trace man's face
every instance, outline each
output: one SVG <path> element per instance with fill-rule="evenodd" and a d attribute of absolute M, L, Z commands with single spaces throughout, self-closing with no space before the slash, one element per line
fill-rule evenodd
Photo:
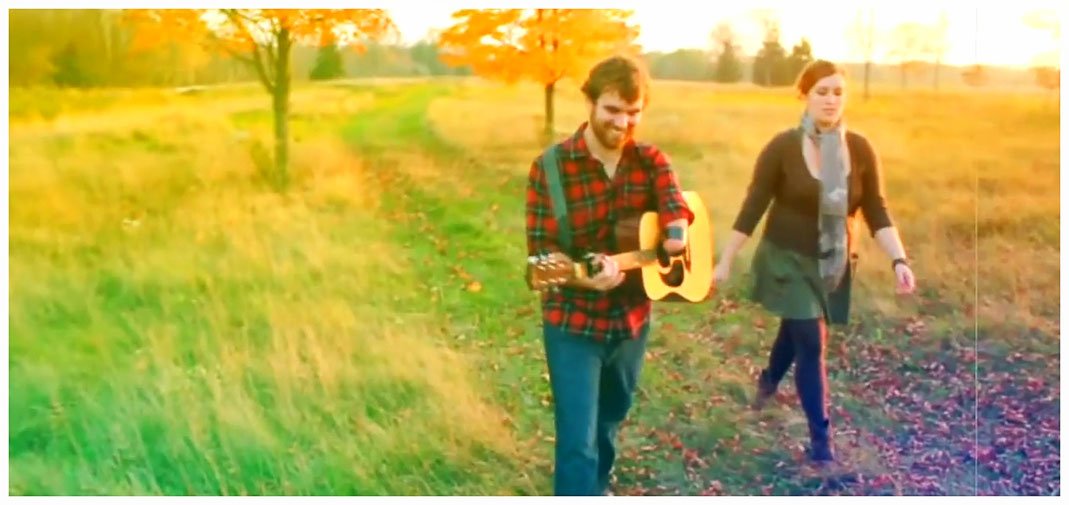
<path fill-rule="evenodd" d="M 590 109 L 589 125 L 600 144 L 607 149 L 619 149 L 632 138 L 636 127 L 641 119 L 643 107 L 643 96 L 638 96 L 634 102 L 627 101 L 615 90 L 609 89 L 602 92 L 595 103 L 588 102 Z"/>

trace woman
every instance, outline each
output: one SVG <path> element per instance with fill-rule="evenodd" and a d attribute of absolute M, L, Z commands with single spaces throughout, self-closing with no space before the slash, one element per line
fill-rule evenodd
<path fill-rule="evenodd" d="M 770 353 L 768 366 L 759 375 L 754 407 L 760 409 L 771 396 L 792 363 L 797 363 L 795 378 L 797 393 L 808 420 L 811 442 L 809 457 L 814 462 L 833 461 L 826 398 L 825 346 L 827 322 L 844 325 L 848 318 L 850 287 L 856 259 L 856 212 L 860 208 L 868 227 L 883 250 L 890 256 L 899 295 L 913 292 L 916 284 L 901 242 L 884 202 L 878 157 L 866 138 L 847 129 L 842 116 L 846 94 L 844 69 L 830 62 L 820 60 L 810 63 L 799 75 L 796 86 L 806 106 L 799 125 L 778 134 L 764 147 L 757 160 L 751 184 L 714 274 L 718 282 L 727 281 L 736 254 L 752 233 L 768 207 L 772 203 L 764 233 L 753 256 L 753 299 L 781 318 L 778 335 Z"/>

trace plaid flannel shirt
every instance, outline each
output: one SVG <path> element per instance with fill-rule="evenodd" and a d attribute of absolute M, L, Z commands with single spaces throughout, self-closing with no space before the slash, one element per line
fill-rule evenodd
<path fill-rule="evenodd" d="M 630 141 L 625 145 L 615 173 L 610 181 L 600 161 L 591 155 L 583 134 L 588 125 L 584 123 L 573 135 L 559 144 L 560 179 L 567 204 L 574 251 L 607 253 L 615 251 L 613 230 L 617 218 L 635 214 L 654 207 L 650 197 L 656 194 L 656 207 L 662 228 L 669 222 L 683 218 L 692 224 L 693 214 L 684 201 L 678 181 L 667 155 L 651 144 Z M 543 323 L 563 327 L 570 333 L 600 341 L 613 338 L 636 338 L 649 319 L 651 304 L 646 297 L 615 289 L 606 292 L 563 286 L 559 290 L 544 292 L 542 300 Z M 531 165 L 526 196 L 526 232 L 528 255 L 562 252 L 558 243 L 558 229 L 540 155 Z"/>

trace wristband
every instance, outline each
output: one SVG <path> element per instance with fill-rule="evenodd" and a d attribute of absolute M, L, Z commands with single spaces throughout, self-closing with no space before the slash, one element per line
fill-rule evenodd
<path fill-rule="evenodd" d="M 671 226 L 666 229 L 666 238 L 671 239 L 685 240 L 685 228 L 676 226 Z"/>

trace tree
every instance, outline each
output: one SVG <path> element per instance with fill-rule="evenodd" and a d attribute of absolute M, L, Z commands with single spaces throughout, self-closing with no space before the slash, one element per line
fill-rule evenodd
<path fill-rule="evenodd" d="M 900 71 L 902 88 L 905 89 L 907 85 L 907 74 L 915 72 L 924 65 L 920 62 L 924 56 L 930 53 L 929 45 L 929 30 L 924 24 L 913 22 L 908 22 L 896 26 L 891 36 L 891 45 L 888 56 L 898 61 Z"/>
<path fill-rule="evenodd" d="M 787 60 L 787 64 L 788 74 L 792 79 L 796 79 L 806 65 L 814 60 L 812 53 L 811 47 L 807 39 L 803 37 L 798 45 L 793 46 L 791 54 Z"/>
<path fill-rule="evenodd" d="M 753 83 L 764 86 L 788 86 L 791 82 L 787 65 L 787 56 L 784 47 L 777 41 L 766 41 L 755 57 L 752 70 Z"/>
<path fill-rule="evenodd" d="M 782 86 L 790 84 L 792 78 L 789 74 L 786 51 L 779 41 L 780 35 L 780 24 L 778 16 L 775 12 L 768 9 L 755 10 L 753 14 L 765 34 L 763 45 L 755 57 L 752 69 L 752 79 L 755 84 L 766 86 Z"/>
<path fill-rule="evenodd" d="M 446 75 L 451 74 L 450 68 L 442 62 L 439 56 L 438 47 L 436 42 L 429 40 L 421 40 L 410 47 L 409 54 L 412 61 L 429 75 Z"/>
<path fill-rule="evenodd" d="M 943 11 L 934 25 L 928 31 L 927 49 L 934 61 L 934 66 L 933 89 L 937 91 L 939 86 L 939 76 L 943 58 L 949 49 L 948 32 L 949 21 L 946 12 Z"/>
<path fill-rule="evenodd" d="M 223 51 L 253 67 L 259 81 L 271 96 L 275 139 L 275 150 L 273 182 L 279 189 L 288 186 L 289 131 L 288 127 L 291 80 L 291 55 L 293 46 L 299 42 L 323 45 L 341 42 L 356 50 L 362 50 L 365 38 L 380 38 L 396 28 L 384 9 L 141 9 L 128 12 L 127 20 L 139 27 L 138 33 L 140 45 L 150 47 L 171 39 L 199 40 L 211 48 Z"/>
<path fill-rule="evenodd" d="M 986 85 L 989 80 L 989 76 L 984 66 L 979 64 L 975 64 L 965 68 L 962 72 L 963 81 L 970 86 L 975 87 L 980 87 Z"/>
<path fill-rule="evenodd" d="M 717 82 L 730 83 L 739 81 L 743 75 L 743 66 L 738 54 L 739 49 L 735 41 L 737 37 L 728 22 L 720 22 L 711 34 L 712 44 L 717 55 L 716 65 L 714 71 L 714 78 Z"/>
<path fill-rule="evenodd" d="M 439 45 L 442 30 L 436 29 L 430 29 L 424 39 L 409 47 L 409 57 L 419 71 L 432 75 L 472 75 L 472 69 L 468 66 L 451 67 L 443 62 L 440 54 Z"/>
<path fill-rule="evenodd" d="M 863 96 L 866 101 L 870 97 L 869 87 L 871 76 L 872 58 L 875 48 L 877 35 L 874 29 L 874 8 L 866 11 L 858 11 L 854 20 L 847 29 L 847 39 L 854 54 L 863 57 L 865 62 L 863 82 Z"/>
<path fill-rule="evenodd" d="M 738 38 L 731 26 L 730 22 L 726 21 L 722 21 L 716 25 L 710 35 L 711 45 L 714 51 L 722 48 L 725 43 L 730 43 L 734 44 L 737 38 Z"/>
<path fill-rule="evenodd" d="M 764 34 L 764 41 L 778 41 L 780 37 L 780 22 L 778 14 L 773 9 L 755 9 L 751 14 L 758 24 Z"/>
<path fill-rule="evenodd" d="M 1048 90 L 1051 94 L 1060 89 L 1059 47 L 1060 35 L 1060 24 L 1057 12 L 1050 10 L 1040 10 L 1027 13 L 1023 18 L 1024 24 L 1036 30 L 1049 33 L 1051 45 L 1050 50 L 1037 55 L 1033 59 L 1033 71 L 1036 84 Z"/>
<path fill-rule="evenodd" d="M 22 86 L 38 84 L 50 80 L 56 71 L 53 62 L 53 56 L 55 37 L 52 38 L 52 45 L 48 39 L 49 30 L 53 13 L 47 10 L 12 9 L 8 11 L 9 21 L 9 86 Z"/>
<path fill-rule="evenodd" d="M 314 65 L 309 74 L 310 79 L 317 80 L 327 80 L 337 78 L 345 75 L 344 65 L 337 44 L 327 44 L 319 48 Z"/>
<path fill-rule="evenodd" d="M 743 64 L 737 53 L 738 49 L 734 44 L 725 44 L 717 58 L 716 67 L 714 73 L 714 78 L 717 82 L 726 83 L 731 83 L 738 82 L 743 76 Z"/>
<path fill-rule="evenodd" d="M 547 142 L 553 135 L 555 84 L 565 77 L 581 79 L 597 61 L 614 53 L 637 54 L 638 48 L 633 42 L 638 34 L 638 28 L 627 23 L 633 11 L 614 9 L 464 9 L 452 13 L 455 24 L 443 31 L 438 42 L 442 60 L 452 66 L 469 65 L 477 75 L 512 83 L 522 80 L 534 81 L 544 87 L 544 131 Z"/>
<path fill-rule="evenodd" d="M 51 84 L 79 87 L 105 85 L 111 74 L 114 61 L 108 40 L 113 27 L 109 24 L 114 13 L 107 10 L 95 9 L 11 10 L 9 41 L 11 47 L 9 67 L 11 85 Z"/>
<path fill-rule="evenodd" d="M 21 9 L 10 11 L 10 82 L 11 86 L 55 85 L 59 83 L 65 86 L 172 86 L 253 78 L 252 72 L 222 52 L 207 51 L 199 41 L 173 38 L 151 47 L 135 47 L 138 28 L 122 21 L 125 13 L 120 9 Z"/>
<path fill-rule="evenodd" d="M 81 87 L 89 84 L 89 78 L 79 55 L 78 47 L 71 41 L 62 51 L 55 54 L 52 63 L 52 67 L 56 69 L 53 78 L 55 84 L 62 87 Z"/>
<path fill-rule="evenodd" d="M 1060 69 L 1053 66 L 1037 66 L 1033 68 L 1036 84 L 1045 89 L 1051 94 L 1060 89 Z"/>
<path fill-rule="evenodd" d="M 693 49 L 678 49 L 669 53 L 653 52 L 645 55 L 650 74 L 653 78 L 662 79 L 685 80 L 710 80 L 713 76 L 714 70 L 709 54 L 703 50 Z"/>
<path fill-rule="evenodd" d="M 399 76 L 418 75 L 420 71 L 419 65 L 411 59 L 409 48 L 394 44 L 371 42 L 367 44 L 367 49 L 364 53 L 357 55 L 350 55 L 351 66 L 356 69 L 355 75 L 364 76 Z"/>
<path fill-rule="evenodd" d="M 962 72 L 963 81 L 970 86 L 975 87 L 985 86 L 990 78 L 984 66 L 980 64 L 979 55 L 979 8 L 977 8 L 974 20 L 974 54 L 975 64 L 965 68 Z"/>

